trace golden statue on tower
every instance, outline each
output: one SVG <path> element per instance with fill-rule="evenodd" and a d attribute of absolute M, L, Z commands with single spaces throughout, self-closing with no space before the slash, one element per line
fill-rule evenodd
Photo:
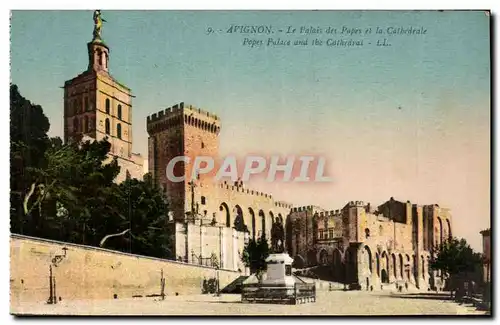
<path fill-rule="evenodd" d="M 94 24 L 93 39 L 96 40 L 101 40 L 101 35 L 102 23 L 105 22 L 106 22 L 101 16 L 101 11 L 99 10 L 95 10 L 93 16 Z"/>

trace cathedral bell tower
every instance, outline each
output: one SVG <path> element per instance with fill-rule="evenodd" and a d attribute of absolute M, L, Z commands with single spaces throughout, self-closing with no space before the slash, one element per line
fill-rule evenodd
<path fill-rule="evenodd" d="M 136 158 L 132 152 L 132 94 L 130 89 L 118 81 L 109 72 L 109 48 L 102 39 L 101 34 L 103 20 L 100 11 L 96 10 L 93 16 L 94 26 L 92 40 L 87 44 L 88 56 L 88 68 L 77 76 L 65 82 L 64 89 L 64 118 L 65 126 L 64 137 L 66 141 L 84 136 L 98 140 L 107 139 L 111 144 L 110 155 L 118 158 L 121 166 L 130 163 L 136 168 Z M 123 167 L 124 174 L 128 167 Z"/>
<path fill-rule="evenodd" d="M 111 145 L 108 155 L 110 159 L 116 157 L 120 168 L 120 173 L 114 181 L 120 183 L 128 177 L 142 179 L 144 159 L 140 154 L 132 153 L 132 94 L 131 90 L 112 76 L 109 71 L 109 48 L 101 37 L 102 23 L 106 21 L 102 18 L 100 10 L 96 10 L 93 17 L 94 25 L 92 40 L 87 45 L 88 56 L 89 60 L 87 69 L 72 79 L 68 80 L 64 83 L 64 141 L 78 140 L 82 138 L 93 139 L 98 141 L 106 139 Z"/>

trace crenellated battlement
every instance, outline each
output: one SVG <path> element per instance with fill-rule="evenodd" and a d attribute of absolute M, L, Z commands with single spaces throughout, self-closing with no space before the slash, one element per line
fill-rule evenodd
<path fill-rule="evenodd" d="M 318 216 L 321 220 L 321 218 L 330 217 L 341 217 L 342 215 L 342 213 L 340 209 L 336 209 L 338 210 L 333 210 L 321 212 L 319 212 Z"/>
<path fill-rule="evenodd" d="M 350 201 L 348 204 L 348 206 L 353 207 L 360 207 L 365 206 L 364 202 L 362 201 Z"/>
<path fill-rule="evenodd" d="M 232 185 L 225 181 L 218 184 L 218 187 L 232 192 L 257 196 L 263 197 L 272 200 L 274 197 L 270 194 L 247 188 L 244 187 L 240 185 Z M 288 203 L 281 201 L 275 201 L 274 206 L 282 208 L 292 209 L 292 205 Z"/>
<path fill-rule="evenodd" d="M 216 115 L 191 105 L 187 105 L 183 102 L 181 102 L 151 115 L 147 117 L 147 129 L 150 134 L 174 127 L 177 127 L 184 124 L 203 129 L 209 132 L 216 133 L 218 134 L 220 130 L 220 118 Z"/>
<path fill-rule="evenodd" d="M 272 199 L 272 195 L 254 190 L 235 185 L 231 185 L 226 182 L 222 183 L 220 183 L 219 186 L 220 188 L 240 193 L 258 196 L 262 196 L 266 198 Z"/>
<path fill-rule="evenodd" d="M 276 207 L 286 208 L 288 209 L 292 209 L 292 204 L 282 201 L 275 201 L 274 203 Z"/>
<path fill-rule="evenodd" d="M 292 212 L 301 212 L 310 211 L 312 212 L 314 207 L 313 205 L 309 205 L 309 206 L 296 207 L 292 208 Z"/>
<path fill-rule="evenodd" d="M 319 207 L 311 205 L 310 206 L 294 207 L 291 212 L 299 212 L 308 211 L 319 210 L 323 210 L 324 211 L 319 211 L 314 215 L 316 215 L 321 218 L 321 217 L 332 216 L 340 216 L 342 215 L 342 211 L 346 208 L 355 207 L 361 207 L 365 208 L 367 206 L 364 201 L 349 201 L 342 209 L 330 210 L 326 211 L 322 209 Z M 369 202 L 368 205 L 370 205 Z"/>
<path fill-rule="evenodd" d="M 195 113 L 201 116 L 216 120 L 221 120 L 217 115 L 201 109 L 196 107 L 192 105 L 188 105 L 183 102 L 181 102 L 158 112 L 151 115 L 147 117 L 147 123 L 150 123 L 166 119 L 172 116 L 177 116 L 183 114 L 183 113 L 188 114 L 193 114 Z"/>

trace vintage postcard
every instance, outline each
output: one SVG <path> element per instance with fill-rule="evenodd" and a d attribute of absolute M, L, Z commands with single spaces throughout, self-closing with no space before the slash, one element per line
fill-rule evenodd
<path fill-rule="evenodd" d="M 11 11 L 10 156 L 10 313 L 16 315 L 269 315 L 372 315 L 491 315 L 490 218 L 491 100 L 490 11 L 137 11 L 83 10 L 79 11 Z"/>

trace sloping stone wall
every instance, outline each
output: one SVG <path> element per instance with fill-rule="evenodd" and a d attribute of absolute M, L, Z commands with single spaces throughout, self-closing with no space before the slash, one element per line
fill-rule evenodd
<path fill-rule="evenodd" d="M 145 295 L 160 294 L 160 282 L 162 269 L 166 283 L 165 294 L 170 295 L 202 294 L 203 280 L 216 277 L 216 269 L 178 262 L 116 252 L 109 250 L 11 234 L 10 247 L 10 280 L 11 306 L 26 301 L 35 301 L 46 302 L 49 296 L 49 268 L 51 264 L 56 283 L 56 295 L 64 300 L 77 299 L 113 299 L 115 293 L 120 298 L 130 298 L 136 295 Z M 219 270 L 220 285 L 221 289 L 238 277 L 241 273 L 225 270 Z M 56 259 L 56 266 L 52 263 Z"/>

